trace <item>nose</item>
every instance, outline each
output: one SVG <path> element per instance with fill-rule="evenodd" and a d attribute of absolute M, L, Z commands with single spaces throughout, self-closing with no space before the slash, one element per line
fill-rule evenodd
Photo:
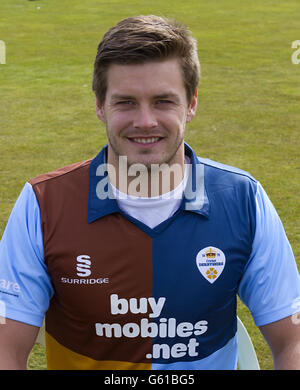
<path fill-rule="evenodd" d="M 133 124 L 134 128 L 147 129 L 155 128 L 158 125 L 157 120 L 152 107 L 148 106 L 140 106 L 136 111 Z"/>

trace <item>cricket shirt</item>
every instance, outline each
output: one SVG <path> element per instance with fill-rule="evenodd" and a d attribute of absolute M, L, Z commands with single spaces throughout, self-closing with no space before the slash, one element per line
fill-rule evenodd
<path fill-rule="evenodd" d="M 189 174 L 183 198 L 177 211 L 170 217 L 152 228 L 121 210 L 110 189 L 106 168 L 106 145 L 94 159 L 74 164 L 40 176 L 26 183 L 13 209 L 0 244 L 0 299 L 4 304 L 6 317 L 40 327 L 46 314 L 46 348 L 48 369 L 235 369 L 237 361 L 237 333 L 236 300 L 237 294 L 249 308 L 257 327 L 292 315 L 299 310 L 300 287 L 297 266 L 289 243 L 277 213 L 262 187 L 251 175 L 238 169 L 197 157 L 192 149 L 186 144 L 185 151 L 190 161 Z"/>

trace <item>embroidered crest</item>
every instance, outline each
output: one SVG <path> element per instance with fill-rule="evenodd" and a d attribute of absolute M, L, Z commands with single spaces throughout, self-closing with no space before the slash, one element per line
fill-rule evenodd
<path fill-rule="evenodd" d="M 221 274 L 225 266 L 226 259 L 224 253 L 219 249 L 213 246 L 209 246 L 199 251 L 196 258 L 196 263 L 199 270 L 202 275 L 205 279 L 211 283 L 215 282 Z"/>

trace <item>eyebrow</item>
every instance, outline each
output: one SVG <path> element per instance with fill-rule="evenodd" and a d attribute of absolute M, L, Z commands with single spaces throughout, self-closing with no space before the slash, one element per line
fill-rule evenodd
<path fill-rule="evenodd" d="M 153 97 L 156 99 L 173 99 L 177 101 L 179 101 L 179 96 L 175 93 L 171 92 L 167 92 L 162 94 L 156 95 Z"/>
<path fill-rule="evenodd" d="M 123 95 L 115 94 L 111 96 L 111 100 L 121 100 L 119 99 L 124 100 L 133 99 L 134 97 L 130 95 Z"/>
<path fill-rule="evenodd" d="M 178 95 L 172 92 L 164 92 L 166 93 L 158 94 L 153 96 L 154 99 L 167 99 L 165 98 L 173 99 L 177 101 L 179 101 L 180 100 Z M 132 95 L 113 94 L 111 97 L 112 102 L 113 101 L 120 100 L 129 100 L 134 99 L 136 98 Z"/>

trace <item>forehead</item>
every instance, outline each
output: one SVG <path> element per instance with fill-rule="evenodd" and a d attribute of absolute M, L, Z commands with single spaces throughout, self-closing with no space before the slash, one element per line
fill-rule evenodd
<path fill-rule="evenodd" d="M 169 59 L 162 61 L 151 61 L 140 64 L 133 64 L 125 65 L 113 64 L 109 67 L 107 75 L 107 98 L 115 94 L 139 96 L 147 96 L 163 94 L 167 91 L 181 95 L 181 94 L 185 95 L 185 90 L 180 63 L 178 59 Z"/>

